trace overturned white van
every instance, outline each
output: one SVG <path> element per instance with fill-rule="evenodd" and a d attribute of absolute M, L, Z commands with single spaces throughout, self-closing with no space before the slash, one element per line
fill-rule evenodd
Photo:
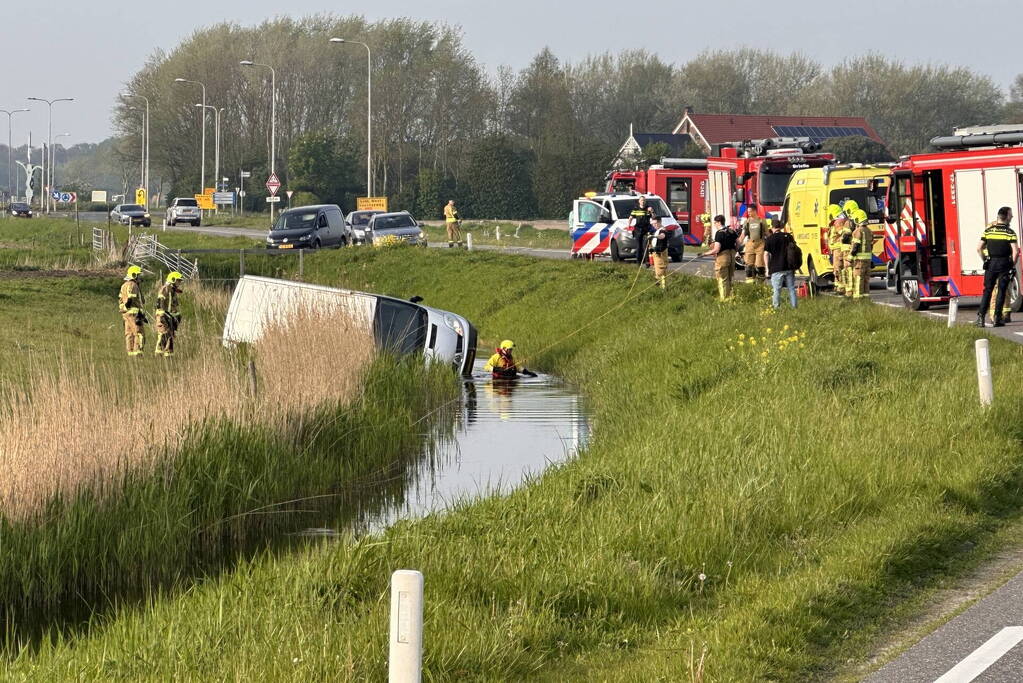
<path fill-rule="evenodd" d="M 425 358 L 450 364 L 463 375 L 471 374 L 476 355 L 477 331 L 469 321 L 462 316 L 413 302 L 375 294 L 257 276 L 244 276 L 238 282 L 229 305 L 223 333 L 223 344 L 256 343 L 269 323 L 305 309 L 328 312 L 342 310 L 371 330 L 378 348 L 399 353 L 422 353 Z"/>

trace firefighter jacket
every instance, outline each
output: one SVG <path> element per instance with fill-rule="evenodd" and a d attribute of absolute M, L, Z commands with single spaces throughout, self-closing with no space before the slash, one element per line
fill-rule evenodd
<path fill-rule="evenodd" d="M 121 286 L 119 294 L 119 309 L 122 314 L 129 313 L 136 313 L 142 308 L 144 301 L 138 282 L 135 280 L 125 280 Z M 131 312 L 130 309 L 136 309 Z"/>
<path fill-rule="evenodd" d="M 459 217 L 457 209 L 452 205 L 445 205 L 444 209 L 445 221 L 449 223 L 453 223 L 458 221 Z"/>
<path fill-rule="evenodd" d="M 869 225 L 864 224 L 857 227 L 852 234 L 852 255 L 854 260 L 871 260 L 873 251 L 873 233 Z"/>
<path fill-rule="evenodd" d="M 159 289 L 157 297 L 157 308 L 170 314 L 177 315 L 179 311 L 179 295 L 182 290 L 172 283 L 166 283 Z"/>
<path fill-rule="evenodd" d="M 510 353 L 499 348 L 490 358 L 484 367 L 484 371 L 488 371 L 492 373 L 492 378 L 505 379 L 513 379 L 517 377 L 518 371 L 517 363 L 513 359 Z"/>
<path fill-rule="evenodd" d="M 841 235 L 843 227 L 839 225 L 840 221 L 834 221 L 829 226 L 826 236 L 827 243 L 831 251 L 835 251 L 841 243 Z"/>

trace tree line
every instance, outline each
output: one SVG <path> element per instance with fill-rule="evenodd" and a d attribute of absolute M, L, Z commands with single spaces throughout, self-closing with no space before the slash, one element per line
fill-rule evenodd
<path fill-rule="evenodd" d="M 178 77 L 206 83 L 207 103 L 222 109 L 221 172 L 236 187 L 241 168 L 252 172 L 250 201 L 265 204 L 262 184 L 269 172 L 271 99 L 269 71 L 238 66 L 242 59 L 268 64 L 276 69 L 277 101 L 276 167 L 285 188 L 304 193 L 302 199 L 339 203 L 348 210 L 366 191 L 367 53 L 360 45 L 329 43 L 331 36 L 367 43 L 372 49 L 373 158 L 371 171 L 378 194 L 424 218 L 437 218 L 447 198 L 459 201 L 463 216 L 512 218 L 565 217 L 571 200 L 584 190 L 597 189 L 629 130 L 670 133 L 688 105 L 698 112 L 785 115 L 864 115 L 886 142 L 892 156 L 927 150 L 930 137 L 949 133 L 956 125 L 1023 121 L 1023 74 L 1007 94 L 989 77 L 963 67 L 909 64 L 881 55 L 855 57 L 829 68 L 801 54 L 785 55 L 753 48 L 707 51 L 684 63 L 673 64 L 644 49 L 600 54 L 569 64 L 545 48 L 518 72 L 504 66 L 489 74 L 465 47 L 458 27 L 403 18 L 370 23 L 359 16 L 320 15 L 301 19 L 279 18 L 252 27 L 226 23 L 200 29 L 169 52 L 156 51 L 128 84 L 128 91 L 150 98 L 152 175 L 161 177 L 169 196 L 193 194 L 199 186 L 200 87 L 174 81 Z M 117 102 L 114 119 L 125 164 L 138 163 L 140 115 L 128 102 Z M 213 116 L 207 119 L 207 186 L 213 177 Z"/>

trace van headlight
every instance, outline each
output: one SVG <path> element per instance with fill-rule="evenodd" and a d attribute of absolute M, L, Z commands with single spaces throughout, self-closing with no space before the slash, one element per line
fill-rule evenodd
<path fill-rule="evenodd" d="M 464 336 L 464 329 L 460 321 L 455 317 L 449 314 L 444 314 L 444 321 L 446 326 L 455 331 L 457 335 Z"/>
<path fill-rule="evenodd" d="M 148 213 L 144 213 L 143 216 L 145 218 L 149 218 L 151 217 L 149 213 L 147 212 Z"/>
<path fill-rule="evenodd" d="M 424 231 L 420 230 L 418 234 L 419 238 L 421 238 L 421 239 L 426 237 L 426 235 Z"/>

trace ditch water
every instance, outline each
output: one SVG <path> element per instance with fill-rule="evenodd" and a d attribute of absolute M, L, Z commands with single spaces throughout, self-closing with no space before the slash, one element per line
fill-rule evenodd
<path fill-rule="evenodd" d="M 457 502 L 488 495 L 508 493 L 529 478 L 540 474 L 548 467 L 572 458 L 588 440 L 589 425 L 582 399 L 574 389 L 556 377 L 541 374 L 535 378 L 495 382 L 482 369 L 484 361 L 477 361 L 472 378 L 463 384 L 459 403 L 439 411 L 427 434 L 421 451 L 394 464 L 387 470 L 359 480 L 332 495 L 332 504 L 301 514 L 303 527 L 294 534 L 307 537 L 338 536 L 376 532 L 399 520 L 412 519 L 442 511 Z"/>

